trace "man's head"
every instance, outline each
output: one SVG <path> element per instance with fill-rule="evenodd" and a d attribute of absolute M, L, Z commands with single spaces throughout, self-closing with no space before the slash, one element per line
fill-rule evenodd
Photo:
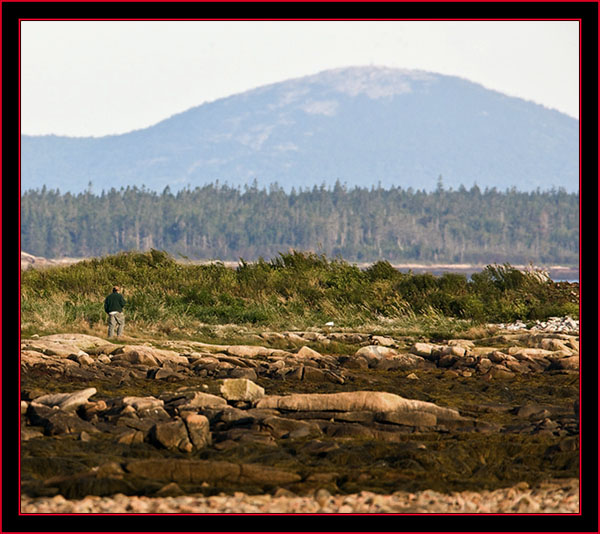
<path fill-rule="evenodd" d="M 113 287 L 113 292 L 118 292 L 120 289 L 120 287 L 116 285 L 114 286 Z"/>

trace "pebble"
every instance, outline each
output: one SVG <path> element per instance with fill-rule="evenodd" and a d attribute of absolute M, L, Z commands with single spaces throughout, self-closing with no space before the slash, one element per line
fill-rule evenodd
<path fill-rule="evenodd" d="M 279 496 L 263 495 L 250 495 L 240 492 L 229 495 L 221 494 L 209 497 L 199 496 L 164 497 L 126 496 L 120 493 L 111 497 L 89 496 L 80 500 L 69 500 L 59 495 L 53 497 L 33 498 L 21 496 L 21 512 L 27 514 L 54 513 L 190 513 L 338 513 L 342 514 L 359 513 L 579 513 L 579 482 L 576 478 L 544 483 L 531 489 L 524 481 L 512 487 L 480 492 L 467 491 L 444 494 L 430 490 L 415 492 L 397 491 L 387 496 L 366 491 L 349 495 L 331 495 L 326 489 L 320 489 L 312 496 L 296 496 L 281 492 Z"/>

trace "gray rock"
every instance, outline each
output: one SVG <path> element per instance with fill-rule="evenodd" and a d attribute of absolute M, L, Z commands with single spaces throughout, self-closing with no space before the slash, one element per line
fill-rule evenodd
<path fill-rule="evenodd" d="M 164 407 L 164 401 L 151 396 L 143 397 L 127 396 L 122 399 L 123 404 L 127 406 L 132 406 L 136 410 L 145 410 L 153 408 Z"/>
<path fill-rule="evenodd" d="M 369 367 L 374 367 L 382 360 L 391 358 L 399 354 L 394 349 L 387 347 L 376 345 L 370 345 L 361 348 L 354 355 L 355 358 L 362 357 L 368 362 Z"/>
<path fill-rule="evenodd" d="M 371 339 L 374 345 L 379 345 L 393 348 L 397 347 L 397 345 L 394 339 L 389 337 L 373 335 Z"/>
<path fill-rule="evenodd" d="M 411 347 L 410 352 L 416 355 L 429 359 L 437 359 L 441 346 L 427 343 L 416 343 Z"/>
<path fill-rule="evenodd" d="M 251 368 L 235 367 L 229 371 L 228 376 L 232 378 L 243 378 L 252 381 L 258 379 L 257 374 L 255 370 Z"/>
<path fill-rule="evenodd" d="M 312 349 L 307 346 L 302 346 L 299 350 L 296 355 L 299 357 L 304 358 L 310 358 L 317 359 L 317 360 L 321 358 L 321 354 L 318 352 Z"/>
<path fill-rule="evenodd" d="M 184 421 L 180 419 L 157 423 L 150 432 L 150 436 L 153 442 L 165 448 L 172 450 L 178 450 L 184 452 L 192 452 L 193 446 L 188 435 L 187 429 Z"/>
<path fill-rule="evenodd" d="M 62 410 L 68 410 L 73 411 L 77 409 L 78 407 L 87 403 L 89 398 L 97 392 L 96 388 L 93 387 L 71 393 L 61 393 L 44 395 L 36 398 L 35 402 L 39 404 L 43 404 L 47 406 L 55 406 Z"/>
<path fill-rule="evenodd" d="M 20 435 L 21 437 L 21 441 L 26 441 L 31 439 L 42 438 L 43 436 L 43 432 L 35 428 L 25 427 L 21 429 Z"/>
<path fill-rule="evenodd" d="M 33 425 L 43 427 L 46 435 L 54 435 L 79 433 L 83 431 L 90 433 L 98 432 L 94 425 L 82 419 L 73 413 L 56 408 L 52 408 L 33 402 L 29 405 L 28 416 Z"/>
<path fill-rule="evenodd" d="M 127 445 L 131 445 L 143 443 L 145 435 L 143 431 L 132 429 L 127 429 L 120 433 L 117 438 L 117 442 Z"/>
<path fill-rule="evenodd" d="M 264 397 L 264 389 L 248 379 L 241 378 L 237 379 L 226 379 L 221 382 L 220 391 L 224 398 L 230 401 L 254 401 Z"/>
<path fill-rule="evenodd" d="M 166 396 L 165 399 L 169 404 L 169 405 L 177 407 L 180 411 L 197 411 L 206 408 L 222 408 L 227 406 L 227 401 L 222 397 L 208 393 L 194 390 L 188 390 L 179 394 Z"/>
<path fill-rule="evenodd" d="M 188 434 L 193 446 L 197 450 L 202 449 L 211 444 L 212 440 L 208 420 L 205 416 L 197 414 L 189 414 L 183 418 L 185 424 L 187 428 Z"/>

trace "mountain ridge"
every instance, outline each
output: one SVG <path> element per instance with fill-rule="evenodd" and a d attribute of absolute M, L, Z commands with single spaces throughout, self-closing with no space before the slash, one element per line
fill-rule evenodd
<path fill-rule="evenodd" d="M 352 186 L 378 185 L 434 189 L 441 174 L 446 186 L 472 185 L 525 190 L 559 188 L 578 191 L 578 121 L 556 110 L 492 90 L 463 78 L 417 70 L 376 67 L 344 67 L 262 86 L 195 106 L 150 126 L 125 133 L 99 137 L 35 136 L 22 135 L 22 190 L 50 187 L 75 193 L 86 190 L 90 181 L 94 191 L 137 185 L 160 191 L 168 185 L 173 191 L 219 181 L 238 187 L 256 180 L 261 188 L 275 182 L 287 189 L 339 182 Z"/>

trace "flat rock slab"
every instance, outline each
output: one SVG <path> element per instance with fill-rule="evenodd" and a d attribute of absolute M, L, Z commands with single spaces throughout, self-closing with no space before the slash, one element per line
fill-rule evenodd
<path fill-rule="evenodd" d="M 85 354 L 85 352 L 75 345 L 71 343 L 49 340 L 37 339 L 39 340 L 23 340 L 21 344 L 21 349 L 24 351 L 36 351 L 36 352 L 51 356 L 55 356 L 65 358 L 73 354 L 78 355 Z"/>
<path fill-rule="evenodd" d="M 445 419 L 460 419 L 461 417 L 457 410 L 441 407 L 429 402 L 407 399 L 391 393 L 367 391 L 358 391 L 327 394 L 294 394 L 287 396 L 267 396 L 256 403 L 256 408 L 269 408 L 294 411 L 349 411 L 353 412 L 360 411 L 383 412 L 426 412 Z"/>
<path fill-rule="evenodd" d="M 72 345 L 76 346 L 82 350 L 86 351 L 89 349 L 104 346 L 108 344 L 106 340 L 98 337 L 84 334 L 70 333 L 66 333 L 64 334 L 57 334 L 42 336 L 39 339 L 43 341 L 48 341 Z"/>
<path fill-rule="evenodd" d="M 45 405 L 51 407 L 55 406 L 62 410 L 76 410 L 78 407 L 88 403 L 88 398 L 97 393 L 96 388 L 86 388 L 88 389 L 81 390 L 71 393 L 62 393 L 43 395 L 35 399 L 36 403 Z"/>
<path fill-rule="evenodd" d="M 233 356 L 243 357 L 247 357 L 251 358 L 261 356 L 267 356 L 271 354 L 271 350 L 261 346 L 243 345 L 231 345 L 224 350 L 229 354 Z"/>

